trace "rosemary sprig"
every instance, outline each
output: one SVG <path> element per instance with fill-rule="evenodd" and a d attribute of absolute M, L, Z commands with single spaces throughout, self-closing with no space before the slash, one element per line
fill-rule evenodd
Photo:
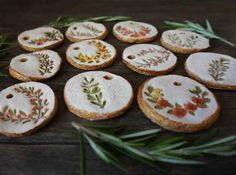
<path fill-rule="evenodd" d="M 0 77 L 7 77 L 9 76 L 1 71 L 8 65 L 4 65 L 0 64 Z"/>
<path fill-rule="evenodd" d="M 214 130 L 201 138 L 190 142 L 184 138 L 176 135 L 162 137 L 160 133 L 162 129 L 152 129 L 134 133 L 128 134 L 124 134 L 112 132 L 110 131 L 121 127 L 111 127 L 107 128 L 107 126 L 101 126 L 97 127 L 93 125 L 74 123 L 73 121 L 72 125 L 79 133 L 81 137 L 86 140 L 91 147 L 94 151 L 102 160 L 119 168 L 125 169 L 122 157 L 125 156 L 130 158 L 144 163 L 148 165 L 156 168 L 161 171 L 166 171 L 164 164 L 171 164 L 194 165 L 205 164 L 205 162 L 192 159 L 195 158 L 200 157 L 205 155 L 230 156 L 236 155 L 236 135 L 234 135 L 217 140 L 214 141 L 213 138 L 216 134 L 216 131 Z M 82 165 L 85 165 L 85 159 L 83 158 L 79 161 L 83 161 Z M 82 149 L 84 148 L 84 142 L 80 142 Z M 85 172 L 85 167 L 81 170 Z M 85 154 L 85 152 L 80 154 Z"/>
<path fill-rule="evenodd" d="M 11 41 L 10 40 L 8 35 L 0 35 L 0 57 L 4 56 L 6 55 L 8 50 L 11 49 L 11 48 L 16 46 L 16 43 Z"/>
<path fill-rule="evenodd" d="M 67 27 L 77 22 L 83 22 L 87 21 L 98 22 L 108 22 L 123 21 L 131 19 L 131 17 L 127 16 L 106 16 L 90 17 L 86 18 L 78 17 L 65 17 L 61 16 L 57 18 L 57 20 L 52 22 L 47 25 L 49 26 L 59 28 Z"/>
<path fill-rule="evenodd" d="M 206 22 L 206 28 L 205 28 L 201 25 L 197 23 L 192 23 L 194 22 L 188 21 L 187 20 L 183 22 L 185 23 L 181 23 L 169 21 L 164 21 L 164 27 L 168 28 L 169 29 L 179 29 L 191 31 L 196 32 L 210 39 L 217 39 L 231 46 L 235 47 L 235 44 L 221 37 L 217 34 L 214 31 L 209 21 L 207 19 Z"/>

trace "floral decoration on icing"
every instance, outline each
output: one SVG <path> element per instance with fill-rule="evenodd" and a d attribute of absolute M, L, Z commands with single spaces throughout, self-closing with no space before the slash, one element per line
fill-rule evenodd
<path fill-rule="evenodd" d="M 45 75 L 47 73 L 52 73 L 53 66 L 54 64 L 53 60 L 51 60 L 50 61 L 49 56 L 48 54 L 38 53 L 32 53 L 32 55 L 36 56 L 39 60 L 40 65 L 39 70 L 39 71 L 41 75 Z"/>
<path fill-rule="evenodd" d="M 125 36 L 133 37 L 134 38 L 143 37 L 150 33 L 151 31 L 152 30 L 148 27 L 142 26 L 141 24 L 140 29 L 136 30 L 132 30 L 126 27 L 121 26 L 117 26 L 116 29 L 116 31 Z"/>
<path fill-rule="evenodd" d="M 76 32 L 71 31 L 70 33 L 72 36 L 83 37 L 87 36 L 88 37 L 92 37 L 97 36 L 102 33 L 104 32 L 100 30 L 92 25 L 88 24 L 82 24 L 83 27 L 89 31 L 87 32 L 81 32 L 79 31 L 75 33 Z"/>
<path fill-rule="evenodd" d="M 224 58 L 220 58 L 216 60 L 212 60 L 210 64 L 209 62 L 209 67 L 208 71 L 212 78 L 216 81 L 220 81 L 224 80 L 225 73 L 226 73 L 229 67 L 230 61 L 228 59 Z"/>
<path fill-rule="evenodd" d="M 182 40 L 177 33 L 171 34 L 173 33 L 169 33 L 167 36 L 168 38 L 171 42 L 172 43 L 182 47 L 188 47 L 190 48 L 195 46 L 199 39 L 197 35 L 192 35 L 188 36 L 185 40 Z"/>

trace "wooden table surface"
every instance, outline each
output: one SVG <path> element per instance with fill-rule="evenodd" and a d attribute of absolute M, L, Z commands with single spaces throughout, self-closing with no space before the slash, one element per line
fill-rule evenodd
<path fill-rule="evenodd" d="M 186 19 L 198 22 L 204 22 L 205 19 L 209 19 L 216 31 L 221 35 L 236 43 L 236 1 L 208 0 L 200 2 L 195 0 L 179 1 L 181 0 L 128 0 L 124 1 L 118 0 L 101 0 L 97 1 L 87 0 L 75 0 L 71 1 L 67 0 L 48 1 L 44 0 L 27 0 L 23 1 L 13 0 L 0 0 L 0 33 L 6 33 L 11 34 L 16 38 L 19 33 L 25 30 L 40 26 L 54 20 L 61 15 L 69 15 L 85 17 L 105 15 L 124 15 L 133 16 L 135 20 L 151 23 L 157 27 L 161 33 L 164 30 L 161 27 L 164 20 L 172 20 L 181 21 Z M 70 126 L 72 121 L 82 122 L 83 120 L 70 113 L 66 108 L 63 99 L 63 88 L 68 79 L 84 71 L 82 71 L 71 66 L 65 59 L 65 51 L 71 42 L 66 41 L 62 47 L 55 49 L 64 58 L 61 71 L 53 78 L 44 82 L 54 90 L 59 99 L 59 110 L 57 115 L 47 126 L 30 136 L 22 138 L 9 138 L 4 136 L 0 136 L 0 175 L 66 175 L 79 174 L 79 142 L 74 133 L 74 129 Z M 203 159 L 209 163 L 204 166 L 197 166 L 193 167 L 185 166 L 173 166 L 169 174 L 174 175 L 206 175 L 210 174 L 217 175 L 236 175 L 236 157 L 226 158 L 211 156 Z M 236 92 L 229 92 L 218 90 L 212 90 L 218 98 L 222 108 L 221 115 L 219 119 L 213 127 L 220 130 L 219 138 L 236 133 Z M 130 175 L 155 175 L 159 174 L 157 170 L 133 161 L 129 161 L 130 165 L 129 170 L 125 173 L 115 167 L 106 164 L 102 161 L 89 149 L 87 152 L 88 158 L 88 175 L 121 175 L 125 174 Z M 123 49 L 130 45 L 122 43 L 109 34 L 106 41 L 114 45 L 118 51 L 118 59 L 113 65 L 103 70 L 123 76 L 131 82 L 136 94 L 138 86 L 149 77 L 137 74 L 126 67 L 121 60 L 121 56 Z M 115 124 L 128 124 L 131 130 L 139 130 L 159 127 L 147 119 L 139 109 L 135 99 L 130 110 L 122 116 L 108 121 L 103 121 L 98 123 Z M 209 51 L 236 56 L 236 49 L 218 41 L 213 40 Z M 178 66 L 172 74 L 186 75 L 183 65 L 188 55 L 177 55 L 178 59 Z M 21 82 L 10 77 L 0 79 L 0 90 L 12 85 Z M 19 48 L 12 49 L 10 55 L 0 60 L 0 62 L 8 64 L 13 56 L 26 52 Z M 202 133 L 188 134 L 187 137 L 197 136 Z M 108 25 L 110 32 L 113 24 L 109 23 Z M 160 34 L 154 43 L 159 43 Z"/>

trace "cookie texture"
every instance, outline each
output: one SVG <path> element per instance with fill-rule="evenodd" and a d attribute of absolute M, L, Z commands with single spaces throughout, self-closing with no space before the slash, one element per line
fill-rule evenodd
<path fill-rule="evenodd" d="M 217 101 L 215 97 L 206 87 L 199 83 L 189 78 L 181 76 L 175 75 L 166 75 L 153 78 L 147 81 L 139 87 L 138 92 L 138 103 L 141 109 L 147 117 L 157 124 L 166 129 L 178 132 L 193 132 L 208 128 L 216 121 L 219 115 L 220 108 Z"/>
<path fill-rule="evenodd" d="M 103 41 L 101 40 L 93 39 L 91 40 L 86 40 L 72 44 L 67 50 L 66 55 L 67 61 L 72 65 L 78 68 L 86 70 L 95 70 L 103 68 L 108 66 L 114 62 L 116 58 L 116 51 L 115 47 L 110 44 Z"/>
<path fill-rule="evenodd" d="M 113 34 L 118 40 L 129 43 L 140 43 L 149 42 L 155 39 L 158 33 L 158 30 L 152 25 L 146 23 L 134 21 L 122 21 L 124 22 L 120 22 L 114 25 L 113 30 Z"/>
<path fill-rule="evenodd" d="M 236 75 L 235 77 L 236 69 L 236 59 L 230 56 L 221 54 L 206 52 L 202 52 L 200 53 L 196 53 L 189 56 L 185 63 L 185 69 L 188 75 L 192 78 L 201 82 L 207 86 L 211 88 L 217 89 L 232 90 L 236 90 Z"/>
<path fill-rule="evenodd" d="M 209 39 L 206 38 L 194 32 L 181 30 L 169 30 L 162 33 L 161 41 L 161 45 L 166 48 L 174 52 L 184 54 L 188 54 L 201 51 L 202 50 L 207 49 L 209 46 Z"/>
<path fill-rule="evenodd" d="M 74 24 L 69 27 L 68 28 L 65 35 L 66 35 L 67 39 L 73 42 L 78 42 L 82 40 L 93 39 L 101 39 L 101 40 L 105 39 L 108 34 L 108 30 L 103 24 L 94 22 L 79 22 Z"/>
<path fill-rule="evenodd" d="M 24 54 L 22 54 L 13 58 L 10 63 L 9 70 L 10 75 L 15 78 L 22 81 L 42 81 L 52 77 L 53 76 L 60 70 L 61 64 L 62 61 L 60 56 L 55 52 L 51 50 L 44 50 L 42 51 L 35 52 Z"/>
<path fill-rule="evenodd" d="M 18 42 L 19 46 L 25 50 L 30 51 L 39 51 L 47 49 L 52 49 L 58 46 L 63 43 L 64 37 L 62 33 L 58 30 L 54 28 L 50 27 L 41 27 L 37 28 L 23 32 L 18 36 Z"/>
<path fill-rule="evenodd" d="M 123 78 L 117 75 L 102 71 L 92 71 L 88 72 L 82 73 L 76 76 L 72 77 L 66 84 L 64 90 L 64 98 L 69 111 L 82 118 L 90 120 L 101 120 L 116 117 L 124 113 L 130 107 L 133 100 L 133 90 L 129 82 Z"/>
<path fill-rule="evenodd" d="M 35 82 L 28 82 L 24 83 L 16 84 L 5 89 L 0 92 L 0 133 L 12 137 L 18 137 L 28 135 L 34 132 L 48 123 L 55 115 L 57 111 L 57 101 L 54 93 L 50 87 L 44 84 Z"/>
<path fill-rule="evenodd" d="M 157 45 L 151 44 L 138 44 L 130 46 L 123 51 L 123 62 L 131 69 L 141 74 L 153 76 L 156 75 L 162 75 L 166 74 L 170 72 L 174 69 L 177 62 L 177 58 L 174 54 L 162 47 Z"/>

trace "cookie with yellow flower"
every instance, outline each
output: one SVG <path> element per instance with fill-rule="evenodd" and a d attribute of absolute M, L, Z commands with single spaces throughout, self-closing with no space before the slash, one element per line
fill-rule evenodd
<path fill-rule="evenodd" d="M 139 87 L 138 94 L 137 98 L 139 106 L 146 116 L 150 119 L 155 123 L 166 129 L 178 132 L 193 132 L 208 128 L 216 121 L 219 115 L 220 108 L 218 103 L 214 94 L 210 91 L 203 85 L 194 80 L 183 76 L 173 75 L 166 75 L 153 78 L 147 81 Z"/>
<path fill-rule="evenodd" d="M 78 68 L 85 70 L 95 70 L 103 68 L 108 66 L 114 62 L 116 58 L 116 51 L 115 47 L 108 43 L 104 41 L 96 39 L 92 39 L 90 40 L 86 40 L 71 44 L 67 50 L 66 55 L 67 61 L 72 65 Z"/>

